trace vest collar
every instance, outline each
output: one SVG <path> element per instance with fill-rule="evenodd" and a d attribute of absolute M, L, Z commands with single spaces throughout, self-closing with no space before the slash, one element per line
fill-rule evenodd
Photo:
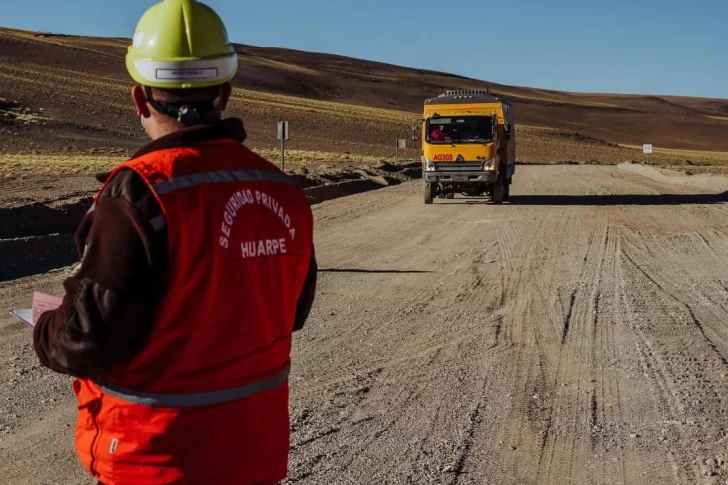
<path fill-rule="evenodd" d="M 241 143 L 245 141 L 247 137 L 243 121 L 238 118 L 228 118 L 212 124 L 198 125 L 185 128 L 152 141 L 144 146 L 131 157 L 133 159 L 152 152 L 165 149 L 185 147 L 202 142 L 223 139 L 233 139 Z M 107 180 L 111 172 L 104 172 L 96 175 L 96 179 L 102 183 Z"/>

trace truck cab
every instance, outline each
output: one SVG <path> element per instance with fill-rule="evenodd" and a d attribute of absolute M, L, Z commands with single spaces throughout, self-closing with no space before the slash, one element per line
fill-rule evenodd
<path fill-rule="evenodd" d="M 424 104 L 423 119 L 418 122 L 413 131 L 415 140 L 422 139 L 422 161 L 425 204 L 432 204 L 435 197 L 452 198 L 457 193 L 473 197 L 488 195 L 497 205 L 508 199 L 515 170 L 515 130 L 511 102 L 488 90 L 452 90 L 433 98 L 427 99 Z"/>

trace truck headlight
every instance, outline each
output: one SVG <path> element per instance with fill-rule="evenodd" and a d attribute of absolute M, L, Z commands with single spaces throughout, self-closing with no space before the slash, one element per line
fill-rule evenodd
<path fill-rule="evenodd" d="M 496 158 L 495 157 L 485 162 L 484 166 L 484 170 L 489 171 L 495 171 Z"/>
<path fill-rule="evenodd" d="M 426 159 L 425 164 L 425 171 L 435 171 L 435 163 L 428 159 Z"/>

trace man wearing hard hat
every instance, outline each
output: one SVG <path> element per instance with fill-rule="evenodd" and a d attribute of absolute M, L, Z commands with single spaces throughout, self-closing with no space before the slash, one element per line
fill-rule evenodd
<path fill-rule="evenodd" d="M 312 213 L 304 192 L 281 171 L 243 146 L 245 131 L 240 119 L 220 117 L 232 94 L 231 81 L 237 70 L 237 55 L 216 12 L 195 0 L 166 0 L 150 8 L 140 20 L 127 56 L 127 68 L 136 83 L 131 94 L 142 124 L 152 141 L 127 161 L 102 177 L 103 185 L 76 235 L 82 262 L 77 272 L 65 281 L 66 294 L 61 308 L 42 315 L 34 330 L 34 347 L 41 363 L 54 371 L 77 377 L 73 384 L 79 411 L 75 435 L 77 455 L 90 474 L 105 485 L 213 484 L 220 485 L 273 484 L 287 477 L 289 443 L 288 382 L 292 333 L 304 325 L 314 299 L 316 280 Z"/>

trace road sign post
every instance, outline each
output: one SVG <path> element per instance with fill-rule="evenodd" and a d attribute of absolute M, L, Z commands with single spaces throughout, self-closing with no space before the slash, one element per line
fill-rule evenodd
<path fill-rule="evenodd" d="M 288 127 L 289 121 L 278 121 L 278 130 L 277 137 L 281 144 L 280 146 L 281 154 L 281 170 L 284 170 L 285 164 L 285 141 L 289 139 L 289 131 Z"/>
<path fill-rule="evenodd" d="M 647 163 L 649 164 L 649 160 L 650 156 L 653 152 L 653 148 L 652 144 L 644 144 L 643 147 L 643 152 L 646 156 Z"/>
<path fill-rule="evenodd" d="M 396 152 L 395 161 L 399 161 L 399 150 L 403 148 L 405 156 L 406 159 L 406 139 L 397 139 L 396 142 Z"/>

